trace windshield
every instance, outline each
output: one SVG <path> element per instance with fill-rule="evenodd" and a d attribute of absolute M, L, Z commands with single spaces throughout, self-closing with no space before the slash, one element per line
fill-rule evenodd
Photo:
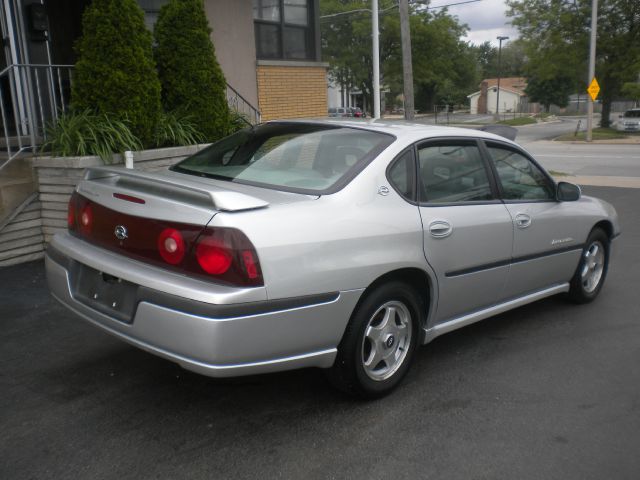
<path fill-rule="evenodd" d="M 631 110 L 625 112 L 624 115 L 625 118 L 640 118 L 640 110 Z"/>
<path fill-rule="evenodd" d="M 328 125 L 280 123 L 263 125 L 250 129 L 245 129 L 221 140 L 172 167 L 175 171 L 235 182 L 303 193 L 331 193 L 343 187 L 366 165 L 396 138 L 390 135 L 359 129 Z"/>

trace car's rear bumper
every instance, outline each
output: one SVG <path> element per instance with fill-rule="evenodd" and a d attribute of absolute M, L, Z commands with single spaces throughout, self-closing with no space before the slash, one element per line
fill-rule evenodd
<path fill-rule="evenodd" d="M 136 286 L 135 305 L 130 319 L 126 321 L 109 312 L 108 308 L 95 307 L 75 291 L 77 282 L 74 278 L 81 264 L 70 255 L 66 255 L 57 249 L 54 242 L 48 249 L 45 259 L 48 282 L 52 295 L 74 313 L 111 334 L 137 347 L 175 362 L 187 369 L 210 376 L 219 377 L 246 375 L 307 367 L 330 367 L 335 360 L 336 349 L 362 290 L 330 293 L 292 299 L 224 304 L 215 304 L 188 299 L 140 285 Z M 120 273 L 111 265 L 104 271 L 110 275 L 129 281 L 125 276 L 131 268 Z M 92 249 L 96 247 L 82 245 L 82 249 Z"/>

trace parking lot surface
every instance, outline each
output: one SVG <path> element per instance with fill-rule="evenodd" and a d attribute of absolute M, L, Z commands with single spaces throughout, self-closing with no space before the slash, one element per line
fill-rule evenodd
<path fill-rule="evenodd" d="M 599 298 L 591 305 L 575 306 L 558 297 L 544 300 L 443 336 L 419 351 L 413 368 L 399 389 L 383 400 L 360 402 L 333 391 L 320 371 L 313 369 L 270 375 L 220 380 L 199 376 L 114 339 L 70 314 L 48 296 L 42 261 L 0 270 L 0 479 L 106 479 L 341 478 L 522 479 L 640 479 L 640 230 L 640 190 L 590 187 L 584 191 L 614 203 L 621 218 L 623 234 L 617 241 L 607 282 Z"/>

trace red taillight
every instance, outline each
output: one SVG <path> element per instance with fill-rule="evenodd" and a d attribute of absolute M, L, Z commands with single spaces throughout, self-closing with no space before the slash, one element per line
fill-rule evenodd
<path fill-rule="evenodd" d="M 204 237 L 198 244 L 195 252 L 198 263 L 204 271 L 212 275 L 222 275 L 228 271 L 232 263 L 232 253 L 224 244 L 221 239 L 214 237 Z"/>
<path fill-rule="evenodd" d="M 258 267 L 252 251 L 248 250 L 244 250 L 242 253 L 242 258 L 246 273 L 249 279 L 256 279 L 258 276 Z"/>
<path fill-rule="evenodd" d="M 68 204 L 68 213 L 67 217 L 68 223 L 68 230 L 74 230 L 76 226 L 76 200 L 77 198 L 75 192 L 71 197 Z"/>
<path fill-rule="evenodd" d="M 114 198 L 115 198 L 126 201 L 139 204 L 145 204 L 146 202 L 145 200 L 138 197 L 115 192 L 117 193 L 112 194 Z"/>
<path fill-rule="evenodd" d="M 92 230 L 94 218 L 93 213 L 93 209 L 90 203 L 88 202 L 80 209 L 79 220 L 79 225 L 80 229 L 84 235 L 89 235 Z"/>
<path fill-rule="evenodd" d="M 138 260 L 151 263 L 186 275 L 190 275 L 211 281 L 237 286 L 263 286 L 264 282 L 257 253 L 253 245 L 243 232 L 234 228 L 224 227 L 204 227 L 197 225 L 166 221 L 132 215 L 111 209 L 89 199 L 78 193 L 74 193 L 69 203 L 68 222 L 70 233 L 100 247 L 108 249 Z"/>
<path fill-rule="evenodd" d="M 163 260 L 172 265 L 177 265 L 182 261 L 185 255 L 186 251 L 184 239 L 181 233 L 177 230 L 173 228 L 165 228 L 158 237 L 157 244 L 158 250 Z"/>

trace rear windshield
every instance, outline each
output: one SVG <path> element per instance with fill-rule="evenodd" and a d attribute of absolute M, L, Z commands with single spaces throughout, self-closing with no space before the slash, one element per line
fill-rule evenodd
<path fill-rule="evenodd" d="M 195 175 L 294 192 L 317 194 L 337 191 L 345 185 L 387 146 L 395 140 L 393 136 L 361 129 L 309 124 L 266 124 L 250 129 L 242 130 L 217 142 L 174 166 L 172 170 Z"/>
<path fill-rule="evenodd" d="M 627 111 L 624 113 L 624 117 L 629 118 L 640 118 L 640 110 L 629 110 L 631 111 Z"/>

